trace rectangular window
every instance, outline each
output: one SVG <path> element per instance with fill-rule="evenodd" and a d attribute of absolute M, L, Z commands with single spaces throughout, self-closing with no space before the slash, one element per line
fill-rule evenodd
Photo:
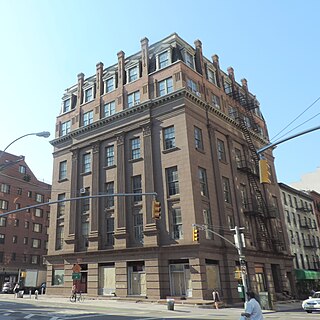
<path fill-rule="evenodd" d="M 208 80 L 212 83 L 216 85 L 217 84 L 216 79 L 216 72 L 211 69 L 208 68 L 207 71 L 208 76 Z"/>
<path fill-rule="evenodd" d="M 41 203 L 44 202 L 44 196 L 42 194 L 36 193 L 35 198 L 36 202 L 37 202 Z"/>
<path fill-rule="evenodd" d="M 53 268 L 52 271 L 52 286 L 64 285 L 64 269 L 62 268 Z"/>
<path fill-rule="evenodd" d="M 10 194 L 10 185 L 6 184 L 5 185 L 4 183 L 0 185 L 0 192 L 8 194 Z"/>
<path fill-rule="evenodd" d="M 7 218 L 5 217 L 0 217 L 0 227 L 5 227 L 6 225 Z"/>
<path fill-rule="evenodd" d="M 143 243 L 143 215 L 142 213 L 138 213 L 133 215 L 134 221 L 134 230 L 135 240 L 140 243 Z"/>
<path fill-rule="evenodd" d="M 163 129 L 164 135 L 164 148 L 165 150 L 173 148 L 175 148 L 175 131 L 174 126 L 171 126 Z"/>
<path fill-rule="evenodd" d="M 226 159 L 225 146 L 223 141 L 219 139 L 217 139 L 218 156 L 218 158 L 220 161 L 224 161 L 225 163 Z"/>
<path fill-rule="evenodd" d="M 114 182 L 109 182 L 105 184 L 105 193 L 108 194 L 114 194 Z M 105 207 L 108 209 L 114 206 L 114 196 L 107 196 L 105 200 Z"/>
<path fill-rule="evenodd" d="M 203 146 L 202 131 L 200 128 L 196 127 L 194 127 L 194 132 L 195 144 L 195 148 L 199 150 L 203 150 Z"/>
<path fill-rule="evenodd" d="M 0 234 L 0 244 L 5 244 L 5 235 L 4 234 Z"/>
<path fill-rule="evenodd" d="M 61 200 L 64 200 L 65 198 L 65 193 L 62 194 L 59 194 L 58 197 L 58 201 L 59 201 L 57 205 L 57 219 L 63 218 L 65 214 L 65 202 Z"/>
<path fill-rule="evenodd" d="M 140 91 L 136 91 L 132 93 L 127 96 L 128 102 L 128 108 L 130 108 L 134 106 L 139 104 L 140 102 Z"/>
<path fill-rule="evenodd" d="M 40 262 L 40 256 L 38 255 L 32 255 L 31 258 L 31 264 L 39 264 Z"/>
<path fill-rule="evenodd" d="M 5 210 L 9 209 L 8 208 L 8 201 L 4 200 L 1 200 L 0 198 L 0 209 Z"/>
<path fill-rule="evenodd" d="M 163 96 L 172 92 L 173 92 L 173 81 L 171 76 L 170 78 L 164 79 L 166 80 L 159 81 L 158 86 L 159 84 L 159 96 Z"/>
<path fill-rule="evenodd" d="M 108 93 L 114 90 L 115 89 L 114 82 L 114 78 L 109 78 L 111 79 L 107 79 L 105 82 L 105 93 Z"/>
<path fill-rule="evenodd" d="M 85 103 L 89 102 L 93 100 L 93 88 L 88 88 L 90 89 L 85 90 Z"/>
<path fill-rule="evenodd" d="M 200 191 L 202 196 L 208 197 L 208 193 L 207 178 L 206 170 L 203 168 L 199 167 L 198 169 L 199 177 L 200 187 Z"/>
<path fill-rule="evenodd" d="M 231 199 L 230 184 L 229 179 L 225 177 L 222 177 L 222 182 L 224 197 L 224 201 L 227 203 L 231 204 Z"/>
<path fill-rule="evenodd" d="M 83 114 L 83 126 L 86 126 L 92 123 L 93 121 L 93 111 L 90 111 Z"/>
<path fill-rule="evenodd" d="M 228 94 L 232 93 L 232 87 L 231 83 L 227 82 L 229 81 L 224 81 L 224 89 L 226 94 Z"/>
<path fill-rule="evenodd" d="M 63 180 L 67 178 L 67 161 L 62 161 L 61 163 L 60 161 L 59 168 L 59 180 Z"/>
<path fill-rule="evenodd" d="M 63 136 L 69 133 L 71 128 L 71 121 L 67 121 L 63 123 L 62 122 L 60 132 L 60 136 Z"/>
<path fill-rule="evenodd" d="M 42 231 L 42 225 L 38 223 L 33 223 L 33 231 L 39 233 L 43 232 Z"/>
<path fill-rule="evenodd" d="M 204 223 L 206 227 L 206 239 L 213 239 L 213 233 L 208 230 L 212 230 L 213 226 L 212 223 L 212 219 L 210 209 L 204 209 L 203 212 Z M 228 217 L 230 217 L 229 215 Z"/>
<path fill-rule="evenodd" d="M 39 208 L 35 208 L 35 216 L 38 217 L 42 218 L 43 216 L 43 209 Z"/>
<path fill-rule="evenodd" d="M 220 110 L 221 109 L 221 105 L 220 98 L 214 94 L 212 94 L 212 103 L 214 107 Z"/>
<path fill-rule="evenodd" d="M 31 244 L 32 248 L 40 248 L 41 246 L 41 240 L 39 239 L 32 239 L 32 246 Z"/>
<path fill-rule="evenodd" d="M 136 66 L 134 67 L 129 69 L 128 74 L 128 82 L 132 82 L 138 79 L 138 66 Z"/>
<path fill-rule="evenodd" d="M 81 211 L 82 213 L 86 213 L 89 212 L 90 208 L 90 198 L 85 198 L 81 200 Z M 83 197 L 88 196 L 90 195 L 90 191 L 89 188 L 85 188 L 85 193 L 82 194 Z"/>
<path fill-rule="evenodd" d="M 19 219 L 14 219 L 14 224 L 13 222 L 14 227 L 18 227 L 19 225 Z"/>
<path fill-rule="evenodd" d="M 63 248 L 64 236 L 64 224 L 59 222 L 56 229 L 56 240 L 55 249 L 57 250 L 61 250 Z"/>
<path fill-rule="evenodd" d="M 63 113 L 70 111 L 71 101 L 70 99 L 66 99 L 68 100 L 64 100 L 63 103 Z"/>
<path fill-rule="evenodd" d="M 135 139 L 131 139 L 131 159 L 137 159 L 141 158 L 140 149 L 140 138 L 133 138 Z"/>
<path fill-rule="evenodd" d="M 196 93 L 198 92 L 198 88 L 196 83 L 192 80 L 191 79 L 187 79 L 187 88 L 192 92 Z"/>
<path fill-rule="evenodd" d="M 26 166 L 22 165 L 19 165 L 19 173 L 25 174 L 26 172 Z"/>
<path fill-rule="evenodd" d="M 141 175 L 137 175 L 132 177 L 132 189 L 133 193 L 142 193 L 142 186 Z M 137 202 L 142 201 L 142 195 L 138 195 L 134 196 L 134 202 Z"/>
<path fill-rule="evenodd" d="M 187 61 L 185 61 L 187 65 L 188 66 L 193 69 L 194 69 L 194 60 L 193 55 L 192 55 L 188 52 L 186 50 L 185 55 L 185 60 Z"/>
<path fill-rule="evenodd" d="M 176 165 L 175 167 L 168 168 L 166 169 L 166 173 L 168 192 L 169 196 L 179 194 L 179 188 L 178 171 Z"/>
<path fill-rule="evenodd" d="M 104 107 L 104 117 L 108 117 L 114 114 L 115 114 L 115 101 L 111 101 L 111 102 L 105 104 Z"/>
<path fill-rule="evenodd" d="M 182 221 L 181 208 L 173 208 L 172 211 L 172 232 L 173 232 L 172 236 L 174 240 L 182 239 L 183 237 L 182 226 L 183 228 Z"/>
<path fill-rule="evenodd" d="M 158 55 L 158 61 L 159 69 L 161 69 L 169 65 L 169 51 L 166 51 Z"/>
<path fill-rule="evenodd" d="M 83 168 L 82 173 L 87 173 L 91 172 L 91 154 L 89 153 L 87 153 L 83 155 Z"/>
<path fill-rule="evenodd" d="M 106 220 L 106 241 L 108 246 L 114 245 L 114 218 L 112 217 L 108 217 Z"/>
<path fill-rule="evenodd" d="M 17 189 L 17 193 L 18 195 L 22 195 L 22 188 L 18 187 Z"/>
<path fill-rule="evenodd" d="M 114 145 L 112 145 L 105 148 L 105 166 L 109 167 L 114 165 L 115 164 L 114 159 Z"/>
<path fill-rule="evenodd" d="M 12 239 L 12 241 L 15 245 L 17 243 L 18 239 L 18 238 L 15 234 Z"/>
<path fill-rule="evenodd" d="M 25 229 L 29 229 L 29 221 L 25 221 L 24 225 Z"/>
<path fill-rule="evenodd" d="M 286 195 L 283 191 L 282 194 L 283 202 L 286 206 L 287 204 L 287 200 Z"/>

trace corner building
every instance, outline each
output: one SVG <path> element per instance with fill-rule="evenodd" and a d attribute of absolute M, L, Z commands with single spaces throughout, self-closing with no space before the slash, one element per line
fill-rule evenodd
<path fill-rule="evenodd" d="M 211 229 L 234 243 L 234 226 L 244 227 L 246 265 L 250 287 L 259 292 L 269 292 L 272 296 L 285 289 L 291 292 L 292 274 L 292 258 L 288 253 L 288 238 L 285 231 L 280 196 L 271 152 L 265 152 L 272 170 L 271 185 L 260 186 L 259 179 L 257 149 L 269 143 L 267 129 L 256 98 L 248 90 L 247 80 L 243 79 L 241 85 L 236 82 L 232 67 L 226 73 L 220 70 L 218 56 L 214 55 L 211 61 L 203 56 L 201 43 L 198 39 L 192 47 L 175 33 L 150 46 L 147 38 L 141 39 L 141 51 L 128 57 L 120 50 L 116 65 L 105 68 L 101 62 L 96 65 L 96 74 L 86 79 L 81 72 L 78 76 L 78 83 L 64 92 L 61 114 L 57 117 L 56 138 L 51 142 L 54 147 L 53 200 L 62 200 L 52 207 L 48 260 L 48 273 L 51 277 L 47 292 L 54 294 L 69 294 L 74 281 L 79 290 L 93 296 L 99 295 L 125 297 L 136 296 L 157 299 L 171 296 L 189 299 L 212 299 L 212 288 L 217 288 L 227 304 L 239 301 L 238 285 L 241 285 L 239 258 L 237 250 L 227 242 L 210 231 Z M 145 193 L 156 192 L 161 205 L 161 219 L 155 220 L 152 216 L 152 196 Z M 192 224 L 203 225 L 207 228 L 199 232 L 199 241 L 193 241 Z M 75 275 L 72 270 L 75 263 L 81 266 L 80 275 Z M 84 197 L 78 201 L 61 201 L 73 197 Z"/>

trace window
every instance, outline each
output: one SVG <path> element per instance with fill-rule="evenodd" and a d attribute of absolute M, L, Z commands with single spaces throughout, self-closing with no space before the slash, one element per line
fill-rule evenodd
<path fill-rule="evenodd" d="M 106 239 L 107 245 L 114 245 L 114 218 L 112 217 L 108 217 L 106 220 Z"/>
<path fill-rule="evenodd" d="M 190 68 L 194 69 L 194 60 L 193 55 L 192 55 L 188 52 L 186 50 L 185 55 L 185 62 Z"/>
<path fill-rule="evenodd" d="M 62 267 L 60 268 L 53 268 L 52 271 L 52 284 L 53 286 L 62 285 L 64 284 L 64 268 Z"/>
<path fill-rule="evenodd" d="M 211 213 L 209 209 L 204 209 L 203 212 L 204 223 L 206 227 L 205 231 L 206 233 L 206 239 L 213 239 L 213 234 L 208 230 L 212 230 L 213 226 L 212 224 L 212 220 Z M 228 217 L 230 217 L 229 215 Z"/>
<path fill-rule="evenodd" d="M 90 198 L 85 198 L 83 200 L 82 198 L 81 205 L 81 212 L 83 213 L 87 213 L 90 209 Z M 86 192 L 82 195 L 85 197 L 85 196 L 89 196 L 90 194 L 89 188 L 86 188 L 85 191 Z"/>
<path fill-rule="evenodd" d="M 225 146 L 223 141 L 219 139 L 217 139 L 218 156 L 218 158 L 221 162 L 222 161 L 226 162 L 226 159 Z"/>
<path fill-rule="evenodd" d="M 105 148 L 105 166 L 109 167 L 114 165 L 114 145 L 112 145 Z"/>
<path fill-rule="evenodd" d="M 216 72 L 209 68 L 207 69 L 208 79 L 211 83 L 212 83 L 216 85 L 217 84 L 216 79 Z"/>
<path fill-rule="evenodd" d="M 231 106 L 228 106 L 228 113 L 229 117 L 233 118 L 231 119 L 236 119 L 236 118 L 238 114 L 237 109 Z"/>
<path fill-rule="evenodd" d="M 170 149 L 175 147 L 175 133 L 174 126 L 170 126 L 170 127 L 164 129 L 164 148 L 165 150 Z"/>
<path fill-rule="evenodd" d="M 31 247 L 34 248 L 40 248 L 41 244 L 41 240 L 39 239 L 32 239 L 32 242 Z"/>
<path fill-rule="evenodd" d="M 161 69 L 169 65 L 170 61 L 169 58 L 169 51 L 166 51 L 158 55 L 158 68 Z"/>
<path fill-rule="evenodd" d="M 132 82 L 138 79 L 138 66 L 136 66 L 131 68 L 130 68 L 128 72 L 128 82 Z"/>
<path fill-rule="evenodd" d="M 24 225 L 25 229 L 29 229 L 29 221 L 25 221 Z"/>
<path fill-rule="evenodd" d="M 4 234 L 0 234 L 0 244 L 4 244 L 5 242 L 5 235 Z"/>
<path fill-rule="evenodd" d="M 90 111 L 83 114 L 83 126 L 86 126 L 92 123 L 93 121 L 93 111 Z"/>
<path fill-rule="evenodd" d="M 224 81 L 224 89 L 226 94 L 228 94 L 232 93 L 232 87 L 231 83 L 227 82 L 229 81 Z"/>
<path fill-rule="evenodd" d="M 172 234 L 174 240 L 182 239 L 183 237 L 182 226 L 183 228 L 182 221 L 181 208 L 173 208 L 172 211 L 172 230 L 173 236 Z"/>
<path fill-rule="evenodd" d="M 60 161 L 59 168 L 59 180 L 63 180 L 67 178 L 67 161 L 62 161 L 61 163 Z"/>
<path fill-rule="evenodd" d="M 15 235 L 13 235 L 12 241 L 15 245 L 18 241 L 18 237 Z"/>
<path fill-rule="evenodd" d="M 283 191 L 282 194 L 283 202 L 286 206 L 287 204 L 287 202 L 286 195 Z"/>
<path fill-rule="evenodd" d="M 63 113 L 70 111 L 71 101 L 70 99 L 66 99 L 68 100 L 64 100 L 63 103 Z"/>
<path fill-rule="evenodd" d="M 0 227 L 5 227 L 6 225 L 7 218 L 5 217 L 0 217 Z"/>
<path fill-rule="evenodd" d="M 26 172 L 26 166 L 22 165 L 19 165 L 19 173 L 25 174 Z"/>
<path fill-rule="evenodd" d="M 191 79 L 187 79 L 187 88 L 191 91 L 195 93 L 198 92 L 197 84 L 192 80 Z"/>
<path fill-rule="evenodd" d="M 114 194 L 114 182 L 109 182 L 105 184 L 105 193 L 108 194 Z M 110 208 L 114 206 L 114 196 L 107 196 L 105 200 L 105 206 L 106 208 Z"/>
<path fill-rule="evenodd" d="M 40 262 L 40 256 L 38 255 L 32 255 L 31 258 L 31 264 L 39 264 Z"/>
<path fill-rule="evenodd" d="M 0 198 L 0 209 L 5 210 L 9 209 L 8 208 L 8 201 L 4 200 L 1 200 Z"/>
<path fill-rule="evenodd" d="M 0 187 L 0 192 L 1 192 L 5 193 L 10 194 L 10 185 L 6 184 L 1 184 Z"/>
<path fill-rule="evenodd" d="M 36 193 L 35 198 L 36 201 L 42 203 L 40 202 L 44 202 L 44 196 L 41 194 Z"/>
<path fill-rule="evenodd" d="M 215 108 L 220 109 L 221 109 L 221 107 L 220 98 L 214 94 L 212 94 L 212 103 Z"/>
<path fill-rule="evenodd" d="M 115 88 L 114 82 L 114 78 L 110 78 L 106 80 L 105 83 L 105 93 L 108 93 L 114 90 Z"/>
<path fill-rule="evenodd" d="M 93 100 L 93 89 L 92 87 L 86 90 L 85 91 L 85 96 L 84 94 L 85 98 L 84 96 L 85 103 L 89 102 Z"/>
<path fill-rule="evenodd" d="M 225 177 L 222 177 L 222 182 L 224 197 L 224 201 L 227 203 L 231 204 L 231 200 L 230 185 L 229 179 Z"/>
<path fill-rule="evenodd" d="M 87 153 L 83 155 L 83 168 L 82 172 L 84 173 L 88 173 L 91 172 L 91 154 L 89 153 Z"/>
<path fill-rule="evenodd" d="M 14 251 L 11 255 L 11 257 L 12 261 L 16 261 L 16 254 Z"/>
<path fill-rule="evenodd" d="M 108 117 L 114 114 L 115 114 L 115 101 L 111 101 L 113 102 L 106 103 L 104 106 L 104 117 Z"/>
<path fill-rule="evenodd" d="M 42 224 L 37 223 L 33 223 L 33 231 L 39 233 L 43 232 L 42 231 Z"/>
<path fill-rule="evenodd" d="M 127 98 L 128 98 L 128 108 L 130 108 L 140 103 L 140 91 L 136 91 L 131 94 L 129 94 Z"/>
<path fill-rule="evenodd" d="M 297 244 L 300 245 L 301 244 L 299 234 L 299 232 L 296 232 L 296 234 Z"/>
<path fill-rule="evenodd" d="M 134 225 L 134 230 L 135 240 L 140 243 L 143 243 L 143 214 L 139 212 L 133 215 Z"/>
<path fill-rule="evenodd" d="M 13 225 L 15 226 L 13 227 L 18 227 L 19 225 L 19 219 L 15 219 Z"/>
<path fill-rule="evenodd" d="M 173 81 L 171 77 L 164 80 L 160 81 L 159 82 L 159 96 L 163 96 L 172 92 L 173 92 Z"/>
<path fill-rule="evenodd" d="M 71 125 L 71 121 L 67 121 L 61 124 L 60 136 L 63 136 L 69 133 L 70 131 Z"/>
<path fill-rule="evenodd" d="M 28 197 L 28 198 L 32 198 L 32 191 L 28 191 L 28 195 L 27 193 Z"/>
<path fill-rule="evenodd" d="M 291 195 L 288 195 L 289 203 L 292 208 L 293 206 L 292 199 Z"/>
<path fill-rule="evenodd" d="M 131 159 L 139 159 L 141 157 L 140 150 L 140 138 L 133 138 L 135 139 L 131 139 Z"/>
<path fill-rule="evenodd" d="M 39 208 L 35 208 L 35 216 L 38 217 L 42 218 L 43 216 L 43 209 Z"/>
<path fill-rule="evenodd" d="M 65 211 L 65 202 L 61 200 L 64 200 L 65 198 L 65 194 L 63 193 L 58 195 L 58 202 L 59 200 L 57 207 L 57 218 L 59 219 L 63 217 L 64 217 Z"/>
<path fill-rule="evenodd" d="M 199 176 L 200 188 L 200 192 L 202 196 L 208 197 L 208 193 L 207 178 L 206 170 L 203 168 L 199 167 L 198 170 Z"/>
<path fill-rule="evenodd" d="M 292 219 L 294 226 L 297 226 L 296 217 L 295 219 L 295 214 L 296 213 L 292 212 Z"/>
<path fill-rule="evenodd" d="M 142 193 L 142 186 L 141 175 L 137 175 L 132 177 L 132 189 L 133 193 Z M 134 202 L 137 202 L 142 201 L 142 195 L 135 195 L 134 198 Z"/>
<path fill-rule="evenodd" d="M 22 195 L 22 188 L 18 187 L 17 189 L 17 193 L 18 195 Z"/>
<path fill-rule="evenodd" d="M 168 168 L 166 169 L 166 173 L 168 192 L 169 196 L 179 194 L 179 188 L 178 173 L 176 165 L 175 167 Z"/>
<path fill-rule="evenodd" d="M 200 128 L 196 127 L 194 127 L 194 132 L 195 144 L 195 148 L 199 150 L 203 150 L 203 146 L 202 131 Z"/>
<path fill-rule="evenodd" d="M 21 204 L 19 203 L 15 203 L 15 207 L 16 209 L 20 209 L 21 208 Z"/>
<path fill-rule="evenodd" d="M 55 249 L 57 250 L 61 250 L 63 248 L 64 236 L 64 228 L 63 224 L 58 223 L 56 230 L 56 240 Z"/>

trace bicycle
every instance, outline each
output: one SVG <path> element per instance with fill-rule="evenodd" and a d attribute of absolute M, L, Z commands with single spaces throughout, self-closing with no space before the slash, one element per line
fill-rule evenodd
<path fill-rule="evenodd" d="M 84 295 L 83 297 L 82 292 L 78 292 L 73 293 L 70 297 L 70 302 L 83 302 L 84 300 Z"/>

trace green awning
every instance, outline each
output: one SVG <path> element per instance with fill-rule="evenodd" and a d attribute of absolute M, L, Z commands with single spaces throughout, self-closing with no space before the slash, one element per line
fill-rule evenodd
<path fill-rule="evenodd" d="M 296 269 L 295 271 L 296 279 L 299 280 L 309 280 L 320 279 L 320 272 L 310 270 Z"/>

